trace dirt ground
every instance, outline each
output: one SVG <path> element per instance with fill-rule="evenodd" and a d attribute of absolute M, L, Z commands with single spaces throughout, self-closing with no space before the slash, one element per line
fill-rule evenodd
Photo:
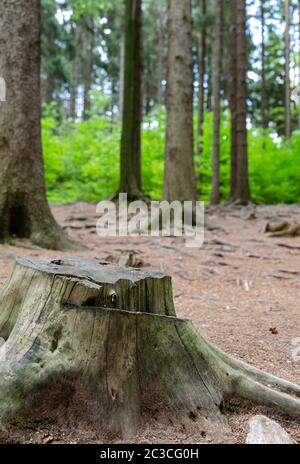
<path fill-rule="evenodd" d="M 53 207 L 55 217 L 71 236 L 83 243 L 89 249 L 75 254 L 104 260 L 118 250 L 136 250 L 138 259 L 146 266 L 159 269 L 173 276 L 175 302 L 178 316 L 191 319 L 203 336 L 229 353 L 262 369 L 296 383 L 300 383 L 300 238 L 272 238 L 263 232 L 267 223 L 286 221 L 300 224 L 300 205 L 268 207 L 264 206 L 236 209 L 222 208 L 207 211 L 207 217 L 216 227 L 206 231 L 205 243 L 202 248 L 185 248 L 182 238 L 100 238 L 95 234 L 96 205 L 80 203 Z M 300 421 L 294 421 L 262 408 L 253 407 L 249 404 L 236 401 L 226 406 L 229 419 L 229 427 L 223 430 L 217 429 L 201 420 L 189 424 L 165 417 L 159 417 L 159 411 L 141 432 L 136 441 L 146 443 L 244 443 L 248 428 L 248 421 L 252 415 L 261 412 L 277 419 L 296 441 L 300 443 Z M 107 441 L 104 437 L 98 437 L 96 429 L 80 427 L 76 424 L 58 425 L 44 418 L 26 423 L 17 420 L 10 425 L 7 442 L 36 443 L 82 443 Z M 8 277 L 14 265 L 14 256 L 21 255 L 40 257 L 56 257 L 63 254 L 30 248 L 25 243 L 21 246 L 0 246 L 0 285 Z"/>

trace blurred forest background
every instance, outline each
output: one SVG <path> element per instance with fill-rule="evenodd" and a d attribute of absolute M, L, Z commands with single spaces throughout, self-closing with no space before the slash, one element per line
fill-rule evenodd
<path fill-rule="evenodd" d="M 125 2 L 118 0 L 42 0 L 42 59 L 43 141 L 48 199 L 53 203 L 100 200 L 116 193 L 120 180 L 119 165 L 124 82 Z M 249 175 L 252 201 L 269 204 L 300 202 L 300 2 L 296 0 L 249 0 L 246 5 L 246 30 L 245 53 L 247 72 L 247 116 Z M 238 57 L 234 50 L 239 39 L 235 36 L 233 23 L 238 12 L 233 9 L 235 1 L 193 0 L 193 64 L 194 86 L 194 156 L 196 168 L 198 197 L 207 201 L 211 199 L 213 170 L 217 183 L 219 175 L 219 197 L 216 202 L 228 200 L 230 194 L 230 175 L 233 139 L 231 106 L 235 91 L 232 81 L 233 56 Z M 166 0 L 143 0 L 142 5 L 142 59 L 140 64 L 142 75 L 142 138 L 141 147 L 143 193 L 156 199 L 163 197 L 166 120 L 166 95 L 168 68 L 168 6 Z M 220 152 L 218 158 L 213 157 L 214 149 Z M 219 124 L 216 112 L 219 104 Z M 220 95 L 220 102 L 216 101 L 216 95 Z"/>

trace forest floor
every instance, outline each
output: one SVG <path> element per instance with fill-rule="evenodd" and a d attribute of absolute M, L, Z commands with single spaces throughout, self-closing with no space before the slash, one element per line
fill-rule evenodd
<path fill-rule="evenodd" d="M 87 246 L 87 250 L 75 254 L 100 259 L 106 259 L 118 250 L 135 250 L 137 259 L 144 266 L 161 270 L 172 275 L 176 308 L 178 316 L 191 319 L 202 335 L 227 352 L 259 368 L 296 383 L 300 383 L 300 357 L 296 348 L 300 346 L 300 238 L 272 238 L 263 232 L 267 223 L 286 221 L 300 224 L 300 205 L 286 206 L 262 206 L 237 209 L 223 208 L 207 211 L 207 217 L 218 226 L 215 230 L 206 231 L 205 243 L 202 248 L 185 248 L 181 238 L 100 238 L 95 234 L 96 205 L 79 203 L 53 207 L 54 216 L 70 235 Z M 290 433 L 296 441 L 300 443 L 300 423 L 266 409 L 236 401 L 226 406 L 229 419 L 229 427 L 223 430 L 195 422 L 188 424 L 179 422 L 173 425 L 157 415 L 151 419 L 137 438 L 136 443 L 244 443 L 250 417 L 260 412 L 275 418 Z M 30 423 L 17 422 L 10 426 L 8 442 L 35 443 L 98 443 L 105 439 L 98 436 L 96 431 L 82 429 L 77 426 L 58 426 L 44 420 Z M 4 282 L 12 270 L 15 256 L 56 257 L 63 254 L 18 246 L 0 246 L 0 285 Z"/>

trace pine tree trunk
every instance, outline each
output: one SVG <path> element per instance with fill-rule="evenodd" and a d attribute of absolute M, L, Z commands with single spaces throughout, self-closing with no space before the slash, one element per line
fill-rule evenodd
<path fill-rule="evenodd" d="M 121 28 L 120 49 L 120 67 L 119 88 L 119 117 L 121 122 L 123 118 L 123 110 L 124 104 L 123 106 L 124 94 L 124 84 L 125 62 L 125 26 L 123 22 L 122 21 Z"/>
<path fill-rule="evenodd" d="M 137 9 L 136 22 L 136 33 L 137 31 L 135 53 L 136 57 L 135 70 L 135 83 L 137 90 L 136 95 L 135 118 L 135 132 L 134 130 L 135 138 L 134 150 L 135 156 L 135 170 L 138 190 L 141 192 L 142 191 L 141 158 L 141 135 L 142 113 L 142 72 L 143 67 L 142 60 L 142 0 L 141 0 L 139 4 Z"/>
<path fill-rule="evenodd" d="M 215 0 L 215 31 L 214 38 L 213 61 L 213 100 L 214 122 L 213 145 L 213 162 L 212 191 L 211 204 L 216 205 L 220 203 L 220 128 L 221 106 L 221 97 L 220 92 L 221 88 L 222 56 L 222 30 L 223 8 L 223 0 Z"/>
<path fill-rule="evenodd" d="M 206 41 L 206 53 L 207 57 L 206 64 L 207 84 L 206 97 L 206 109 L 208 112 L 212 112 L 212 87 L 213 65 L 212 61 L 213 54 L 213 50 L 214 44 L 212 39 L 212 35 L 207 34 Z"/>
<path fill-rule="evenodd" d="M 93 33 L 94 26 L 93 21 L 91 17 L 85 16 L 85 30 L 83 36 L 84 57 L 83 72 L 84 103 L 83 114 L 83 119 L 86 120 L 89 118 L 90 102 L 90 93 L 92 85 L 93 61 L 93 54 L 94 40 Z"/>
<path fill-rule="evenodd" d="M 7 84 L 7 101 L 1 105 L 0 120 L 0 240 L 7 240 L 14 237 L 27 238 L 39 245 L 46 248 L 63 248 L 70 245 L 66 236 L 55 222 L 46 199 L 40 125 L 41 113 L 40 64 L 40 6 L 38 0 L 29 0 L 26 4 L 17 0 L 3 0 L 0 4 L 0 41 L 1 45 L 0 62 L 0 73 L 4 78 Z"/>
<path fill-rule="evenodd" d="M 165 45 L 165 9 L 162 7 L 158 7 L 158 29 L 159 27 L 158 34 L 158 58 L 157 81 L 157 104 L 161 107 L 164 103 L 164 95 L 162 82 L 164 79 L 164 61 L 165 55 L 164 57 Z"/>
<path fill-rule="evenodd" d="M 299 75 L 298 88 L 298 102 L 299 106 L 298 115 L 298 130 L 300 130 L 300 14 L 299 15 L 298 31 L 299 35 L 299 44 L 298 63 L 298 71 Z M 298 11 L 300 12 L 300 0 L 298 0 Z"/>
<path fill-rule="evenodd" d="M 124 77 L 123 120 L 122 129 L 121 152 L 120 193 L 127 193 L 129 199 L 134 199 L 142 197 L 141 190 L 141 113 L 142 109 L 141 92 L 142 61 L 141 56 L 141 25 L 142 19 L 141 0 L 126 0 L 125 37 L 125 68 Z"/>
<path fill-rule="evenodd" d="M 145 103 L 145 114 L 147 115 L 151 112 L 152 108 L 152 103 L 151 80 L 148 78 L 144 81 L 143 92 Z M 146 56 L 145 59 L 146 63 L 145 64 L 146 69 L 150 69 L 151 67 L 151 63 L 150 56 Z"/>
<path fill-rule="evenodd" d="M 232 201 L 236 198 L 237 186 L 237 172 L 238 168 L 237 151 L 237 97 L 236 93 L 237 79 L 237 53 L 236 26 L 237 28 L 236 19 L 236 12 L 237 0 L 230 0 L 230 48 L 229 71 L 229 76 L 230 84 L 229 82 L 230 103 L 231 125 L 231 168 L 230 191 L 230 201 Z"/>
<path fill-rule="evenodd" d="M 237 174 L 237 181 L 236 194 L 234 200 L 241 204 L 247 204 L 250 200 L 250 193 L 248 169 L 248 156 L 247 133 L 247 86 L 246 82 L 247 70 L 247 47 L 246 24 L 246 0 L 237 0 L 236 19 L 236 34 L 237 66 L 236 93 L 237 94 L 236 117 L 237 158 L 238 165 Z"/>
<path fill-rule="evenodd" d="M 261 80 L 261 119 L 262 127 L 265 131 L 268 127 L 268 118 L 267 111 L 268 107 L 266 81 L 266 69 L 265 63 L 266 59 L 265 42 L 265 13 L 264 0 L 261 0 L 261 19 L 262 41 L 262 53 L 261 57 L 262 61 Z"/>
<path fill-rule="evenodd" d="M 0 335 L 5 341 L 0 348 L 0 431 L 19 417 L 35 420 L 43 411 L 57 422 L 75 420 L 78 426 L 89 423 L 103 433 L 133 437 L 141 427 L 145 427 L 149 418 L 159 409 L 171 422 L 187 419 L 212 421 L 220 426 L 227 418 L 223 415 L 224 403 L 232 397 L 241 398 L 279 409 L 295 417 L 300 416 L 300 387 L 260 371 L 229 356 L 203 339 L 190 322 L 176 317 L 172 296 L 171 278 L 157 272 L 143 272 L 78 258 L 63 258 L 51 262 L 19 259 L 10 278 L 1 290 L 0 301 Z"/>
<path fill-rule="evenodd" d="M 79 71 L 79 55 L 78 51 L 80 47 L 81 37 L 81 32 L 79 24 L 76 24 L 75 38 L 74 49 L 74 56 L 72 61 L 71 80 L 70 103 L 70 109 L 69 114 L 71 118 L 75 119 L 77 116 L 77 107 L 78 87 L 79 81 L 78 77 Z"/>
<path fill-rule="evenodd" d="M 290 139 L 291 135 L 291 94 L 290 71 L 290 0 L 285 0 L 285 21 L 286 25 L 285 30 L 285 134 L 287 139 Z"/>
<path fill-rule="evenodd" d="M 204 85 L 205 73 L 206 51 L 206 29 L 204 24 L 199 39 L 199 82 L 198 105 L 198 154 L 200 157 L 202 152 L 203 134 L 204 113 L 205 99 L 205 92 Z M 206 0 L 200 0 L 200 14 L 204 22 L 205 21 L 206 11 Z"/>
<path fill-rule="evenodd" d="M 55 79 L 51 72 L 48 74 L 47 75 L 46 80 L 45 80 L 42 93 L 43 97 L 43 102 L 47 104 L 49 104 L 53 102 L 53 98 L 55 89 Z"/>
<path fill-rule="evenodd" d="M 169 0 L 168 11 L 169 16 L 168 31 L 169 40 L 168 53 L 168 70 L 167 111 L 167 133 L 165 163 L 164 196 L 167 201 L 181 201 L 196 200 L 196 182 L 193 147 L 193 68 L 192 45 L 192 27 L 191 0 Z"/>

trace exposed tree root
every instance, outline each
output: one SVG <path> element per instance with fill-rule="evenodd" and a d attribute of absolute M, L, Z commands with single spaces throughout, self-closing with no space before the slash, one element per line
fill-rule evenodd
<path fill-rule="evenodd" d="M 267 233 L 271 233 L 270 236 L 271 238 L 284 237 L 295 237 L 300 236 L 300 225 L 298 224 L 291 224 L 287 222 L 282 222 L 280 223 L 275 223 L 273 224 L 269 223 L 266 225 L 265 232 Z"/>
<path fill-rule="evenodd" d="M 213 345 L 210 345 L 211 349 L 215 351 L 218 356 L 227 364 L 232 368 L 245 373 L 245 375 L 254 381 L 262 384 L 268 387 L 272 387 L 281 391 L 281 392 L 296 395 L 300 397 L 300 386 L 297 385 L 285 380 L 283 380 L 273 375 L 269 374 L 250 365 L 237 359 L 232 357 Z"/>
<path fill-rule="evenodd" d="M 249 400 L 258 404 L 278 409 L 287 414 L 293 417 L 300 417 L 300 401 L 292 396 L 279 392 L 253 380 L 250 378 L 242 375 L 237 377 L 233 382 L 233 396 L 241 397 L 241 398 Z"/>
<path fill-rule="evenodd" d="M 67 388 L 68 396 L 65 407 L 69 414 L 76 409 L 79 399 L 84 405 L 84 415 L 102 430 L 133 437 L 154 408 L 171 411 L 183 416 L 195 418 L 200 414 L 212 421 L 224 423 L 223 407 L 228 398 L 237 397 L 279 409 L 292 416 L 300 416 L 300 387 L 265 373 L 231 357 L 206 341 L 197 331 L 191 322 L 176 317 L 173 303 L 171 281 L 169 277 L 157 272 L 144 272 L 121 268 L 92 260 L 68 259 L 63 258 L 52 262 L 19 260 L 0 297 L 0 336 L 6 341 L 0 348 L 0 422 L 3 430 L 7 421 L 28 406 L 39 393 L 44 392 L 50 402 L 55 388 Z"/>

